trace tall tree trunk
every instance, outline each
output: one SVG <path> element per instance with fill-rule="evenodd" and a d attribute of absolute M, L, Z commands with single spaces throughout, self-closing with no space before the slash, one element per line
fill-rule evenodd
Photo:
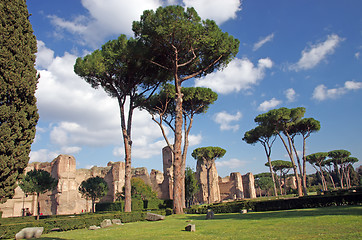
<path fill-rule="evenodd" d="M 130 212 L 132 211 L 131 188 L 131 180 L 132 176 L 131 167 L 131 147 L 126 138 L 124 142 L 125 146 L 125 186 L 124 184 L 125 190 L 125 202 L 124 211 L 126 212 Z"/>
<path fill-rule="evenodd" d="M 176 109 L 175 128 L 174 151 L 174 162 L 173 166 L 174 174 L 173 202 L 173 210 L 175 214 L 179 214 L 183 213 L 183 206 L 182 199 L 183 188 L 184 174 L 182 174 L 182 162 L 183 164 L 182 157 L 181 149 L 182 141 L 182 130 L 183 120 L 182 101 L 181 84 L 178 79 L 178 75 L 175 76 L 176 102 Z"/>
<path fill-rule="evenodd" d="M 304 181 L 303 169 L 301 164 L 300 159 L 298 155 L 298 153 L 294 143 L 294 139 L 291 139 L 292 146 L 297 160 L 299 171 L 301 177 L 301 181 L 303 193 L 306 197 L 308 195 L 306 183 L 306 181 Z"/>
<path fill-rule="evenodd" d="M 187 125 L 187 118 L 185 113 L 184 120 L 184 130 L 185 134 L 184 141 L 184 145 L 182 155 L 182 167 L 181 171 L 183 174 L 183 178 L 185 178 L 185 170 L 187 153 L 189 142 L 188 137 L 192 126 L 193 120 L 193 116 L 190 117 L 190 122 L 188 126 Z M 183 208 L 185 208 L 186 207 L 185 202 L 185 181 L 182 181 L 183 186 L 182 187 L 182 196 Z"/>
<path fill-rule="evenodd" d="M 302 155 L 303 163 L 303 171 L 302 176 L 303 186 L 305 186 L 305 195 L 308 195 L 307 188 L 307 182 L 306 165 L 306 137 L 303 137 L 303 157 Z"/>
<path fill-rule="evenodd" d="M 274 196 L 278 196 L 277 191 L 276 185 L 275 176 L 271 162 L 271 157 L 270 159 L 271 152 L 271 148 L 269 148 L 265 145 L 267 144 L 262 142 L 263 145 L 266 153 L 269 167 L 270 172 L 272 177 L 273 185 Z"/>
<path fill-rule="evenodd" d="M 323 191 L 327 191 L 328 190 L 327 188 L 327 184 L 323 173 L 323 169 L 320 162 L 318 164 L 320 171 L 319 171 L 322 183 L 323 189 Z"/>
<path fill-rule="evenodd" d="M 289 156 L 293 166 L 294 174 L 296 178 L 297 187 L 298 195 L 298 196 L 302 196 L 303 195 L 301 187 L 300 179 L 298 174 L 298 170 L 296 164 L 294 160 L 292 147 L 291 140 L 289 136 L 287 136 L 289 145 L 289 149 L 285 141 L 279 132 L 278 131 L 278 135 L 282 141 L 287 151 L 288 155 Z"/>
<path fill-rule="evenodd" d="M 130 104 L 128 113 L 127 126 L 126 124 L 125 109 L 124 107 L 126 98 L 118 98 L 119 105 L 120 109 L 121 123 L 121 127 L 123 139 L 125 154 L 125 193 L 124 192 L 125 198 L 125 202 L 124 211 L 127 212 L 131 212 L 132 210 L 131 195 L 131 180 L 132 176 L 131 167 L 131 149 L 132 145 L 131 136 L 131 125 L 133 114 L 132 98 L 131 100 L 130 98 Z"/>
<path fill-rule="evenodd" d="M 39 198 L 40 194 L 38 193 L 36 194 L 37 198 L 37 207 L 36 220 L 39 220 L 40 216 L 39 217 L 40 213 L 40 205 Z"/>

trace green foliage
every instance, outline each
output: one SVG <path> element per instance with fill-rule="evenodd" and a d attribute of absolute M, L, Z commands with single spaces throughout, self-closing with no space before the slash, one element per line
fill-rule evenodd
<path fill-rule="evenodd" d="M 328 156 L 333 159 L 333 162 L 337 163 L 335 164 L 340 164 L 345 162 L 346 160 L 351 154 L 349 151 L 345 150 L 334 150 L 329 152 L 328 151 Z"/>
<path fill-rule="evenodd" d="M 273 169 L 274 172 L 281 171 L 282 174 L 284 172 L 286 175 L 287 171 L 285 170 L 288 170 L 292 168 L 293 167 L 291 162 L 290 161 L 278 160 L 273 160 L 275 161 L 271 161 L 271 162 Z M 268 162 L 267 164 L 266 162 L 265 166 L 269 166 Z"/>
<path fill-rule="evenodd" d="M 212 209 L 214 213 L 240 213 L 242 209 L 252 209 L 253 207 L 253 202 L 251 201 L 243 200 L 241 201 L 237 201 L 221 203 L 216 203 L 208 205 L 196 205 L 192 206 L 186 210 L 187 213 L 192 214 L 206 214 L 208 210 L 208 209 Z"/>
<path fill-rule="evenodd" d="M 328 157 L 328 153 L 326 152 L 320 152 L 318 153 L 311 154 L 307 156 L 306 155 L 306 160 L 311 164 L 313 165 L 314 164 L 319 166 L 323 164 L 323 163 L 326 159 Z"/>
<path fill-rule="evenodd" d="M 342 191 L 342 192 L 325 196 L 323 195 L 308 196 L 295 198 L 286 198 L 270 200 L 257 200 L 259 199 L 237 201 L 220 203 L 216 203 L 208 205 L 195 205 L 186 210 L 187 213 L 198 214 L 206 214 L 208 209 L 212 209 L 216 213 L 235 213 L 239 212 L 243 209 L 250 209 L 257 212 L 262 211 L 274 211 L 295 209 L 312 208 L 327 207 L 331 206 L 352 205 L 362 205 L 362 193 L 359 191 L 355 192 L 349 191 Z"/>
<path fill-rule="evenodd" d="M 0 5 L 0 69 L 0 202 L 4 202 L 13 196 L 16 183 L 21 177 L 24 170 L 28 163 L 31 145 L 35 136 L 35 128 L 39 117 L 37 111 L 35 93 L 37 82 L 37 73 L 34 67 L 35 61 L 35 53 L 37 52 L 36 39 L 33 33 L 32 27 L 29 21 L 29 15 L 25 0 L 14 0 L 12 1 L 2 1 Z"/>
<path fill-rule="evenodd" d="M 306 137 L 308 137 L 312 132 L 316 132 L 320 130 L 321 126 L 319 121 L 314 119 L 315 118 L 304 118 L 302 119 L 296 123 L 291 131 L 293 133 L 297 134 L 299 133 Z"/>
<path fill-rule="evenodd" d="M 16 218 L 16 222 L 14 218 L 8 219 L 1 219 L 0 224 L 0 238 L 13 238 L 15 234 L 25 227 L 44 227 L 43 234 L 48 233 L 54 228 L 58 228 L 62 231 L 67 231 L 71 230 L 88 228 L 89 226 L 94 225 L 99 226 L 101 222 L 105 219 L 120 219 L 124 223 L 140 221 L 144 221 L 146 216 L 146 212 L 136 211 L 131 213 L 111 212 L 104 213 L 98 214 L 89 213 L 85 214 L 72 216 L 71 218 L 68 216 L 53 216 L 35 221 L 34 217 L 28 217 Z M 156 211 L 155 213 L 161 214 L 165 214 L 164 210 L 163 212 Z"/>
<path fill-rule="evenodd" d="M 122 201 L 118 201 L 116 202 L 107 202 L 97 203 L 96 206 L 96 212 L 105 211 L 118 211 L 123 212 L 124 208 L 124 202 Z"/>
<path fill-rule="evenodd" d="M 266 126 L 260 125 L 255 128 L 246 132 L 245 132 L 244 136 L 242 140 L 249 144 L 254 144 L 259 141 L 262 143 L 266 143 L 271 142 L 271 146 L 273 142 L 273 140 L 271 140 L 276 138 L 272 138 L 275 134 L 275 132 L 273 128 L 269 126 Z"/>
<path fill-rule="evenodd" d="M 196 178 L 195 173 L 190 167 L 186 167 L 185 172 L 185 192 L 186 206 L 188 206 L 192 205 L 195 194 L 199 191 L 199 185 Z"/>
<path fill-rule="evenodd" d="M 38 194 L 38 195 L 46 192 L 52 190 L 56 189 L 58 182 L 58 180 L 57 180 L 51 176 L 49 172 L 43 170 L 39 170 L 35 169 L 30 171 L 29 171 L 21 181 L 19 185 L 23 191 L 24 193 L 29 194 Z"/>
<path fill-rule="evenodd" d="M 214 21 L 209 20 L 201 21 L 201 20 L 194 8 L 185 8 L 181 6 L 169 6 L 165 7 L 159 7 L 156 11 L 150 10 L 144 11 L 140 21 L 133 22 L 133 30 L 137 39 L 143 43 L 148 51 L 149 61 L 159 68 L 164 70 L 170 74 L 174 79 L 176 95 L 175 122 L 173 130 L 175 135 L 173 148 L 175 161 L 174 168 L 174 213 L 183 213 L 183 199 L 182 194 L 184 182 L 184 175 L 182 171 L 184 170 L 186 159 L 185 159 L 188 143 L 186 139 L 184 145 L 185 151 L 181 150 L 183 120 L 183 97 L 181 91 L 183 82 L 189 79 L 197 77 L 201 77 L 227 66 L 227 65 L 237 54 L 240 42 L 236 39 L 227 33 L 223 33 Z M 184 131 L 189 131 L 191 125 Z"/>
<path fill-rule="evenodd" d="M 151 115 L 158 114 L 162 114 L 164 120 L 170 122 L 174 120 L 176 107 L 175 104 L 175 99 L 176 95 L 174 86 L 170 84 L 165 84 L 161 89 L 159 93 L 152 95 L 148 100 L 142 99 L 139 100 L 140 104 L 142 108 L 147 110 Z M 216 101 L 218 97 L 217 93 L 213 92 L 210 88 L 196 87 L 183 87 L 181 91 L 183 95 L 183 108 L 184 114 L 191 117 L 197 114 L 205 113 L 208 109 L 210 105 Z M 170 120 L 166 119 L 170 118 Z"/>
<path fill-rule="evenodd" d="M 198 161 L 202 161 L 211 162 L 215 161 L 215 160 L 224 156 L 226 152 L 226 150 L 219 147 L 213 147 L 209 146 L 211 147 L 203 147 L 195 149 L 194 150 L 192 154 L 192 157 Z"/>
<path fill-rule="evenodd" d="M 86 180 L 82 181 L 82 182 L 78 189 L 82 196 L 88 199 L 92 200 L 92 211 L 93 213 L 95 209 L 95 202 L 103 197 L 107 194 L 108 190 L 109 189 L 107 184 L 104 179 L 98 176 L 96 177 L 89 178 Z"/>
<path fill-rule="evenodd" d="M 265 190 L 268 195 L 269 195 L 269 191 L 273 189 L 274 185 L 272 178 L 272 177 L 271 173 L 260 173 L 262 174 L 258 174 L 254 175 L 255 187 L 258 188 L 260 189 L 258 190 Z"/>
<path fill-rule="evenodd" d="M 142 200 L 148 200 L 157 199 L 157 193 L 152 190 L 151 186 L 147 185 L 141 178 L 133 177 L 131 180 L 131 194 L 132 198 L 134 198 Z"/>
<path fill-rule="evenodd" d="M 175 64 L 179 65 L 177 76 L 202 76 L 211 73 L 215 70 L 226 66 L 237 53 L 239 45 L 239 41 L 226 33 L 223 33 L 214 21 L 208 20 L 202 21 L 195 10 L 192 8 L 185 8 L 181 6 L 168 6 L 159 8 L 155 11 L 151 10 L 145 10 L 140 20 L 133 23 L 133 30 L 137 39 L 140 39 L 149 49 L 153 57 L 152 61 L 163 68 L 173 72 Z M 178 62 L 181 58 L 183 62 Z"/>
<path fill-rule="evenodd" d="M 266 201 L 259 201 L 254 203 L 254 211 L 274 211 L 294 209 L 312 208 L 333 206 L 350 205 L 361 205 L 362 201 L 362 193 L 350 193 L 345 195 L 327 196 L 321 195 L 302 197 L 290 199 L 281 199 Z"/>

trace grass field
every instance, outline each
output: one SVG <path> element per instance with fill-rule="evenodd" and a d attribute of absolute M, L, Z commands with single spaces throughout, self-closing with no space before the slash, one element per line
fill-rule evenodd
<path fill-rule="evenodd" d="M 362 206 L 343 206 L 341 207 L 335 207 L 295 210 L 272 212 L 258 212 L 243 214 L 215 214 L 215 219 L 211 220 L 205 220 L 205 215 L 194 215 L 188 214 L 167 216 L 165 221 L 153 222 L 141 222 L 129 223 L 119 226 L 96 230 L 88 230 L 86 229 L 46 234 L 40 239 L 52 239 L 56 240 L 67 239 L 176 239 L 180 240 L 195 239 L 200 240 L 205 239 L 209 240 L 214 239 L 321 239 L 362 239 Z M 190 223 L 196 225 L 196 232 L 185 232 L 185 226 Z"/>

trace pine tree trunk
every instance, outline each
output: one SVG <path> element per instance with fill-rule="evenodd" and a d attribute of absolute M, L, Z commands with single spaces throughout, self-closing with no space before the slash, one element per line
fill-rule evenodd
<path fill-rule="evenodd" d="M 126 142 L 128 141 L 124 141 L 125 147 L 126 156 L 125 157 L 125 183 L 124 188 L 125 186 L 125 202 L 124 211 L 127 212 L 131 212 L 132 207 L 131 198 L 131 180 L 132 176 L 131 167 L 131 146 Z"/>
<path fill-rule="evenodd" d="M 175 214 L 179 214 L 183 213 L 183 205 L 182 200 L 183 186 L 182 182 L 184 181 L 184 174 L 182 174 L 182 152 L 181 154 L 182 134 L 183 116 L 182 107 L 182 98 L 181 87 L 177 75 L 175 80 L 176 96 L 176 109 L 175 128 L 174 151 L 174 165 L 173 163 L 174 171 L 174 177 L 173 200 L 173 210 Z"/>
<path fill-rule="evenodd" d="M 281 136 L 279 132 L 278 135 L 282 141 L 286 149 L 292 163 L 293 168 L 295 177 L 296 177 L 296 182 L 297 186 L 298 196 L 303 196 L 303 194 L 302 190 L 299 176 L 298 171 L 296 164 L 294 160 L 293 153 L 292 145 L 290 136 L 287 136 L 289 147 L 289 149 L 285 141 L 282 136 Z"/>

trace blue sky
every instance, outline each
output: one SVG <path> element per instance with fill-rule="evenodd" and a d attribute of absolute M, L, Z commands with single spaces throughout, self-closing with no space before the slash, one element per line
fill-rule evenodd
<path fill-rule="evenodd" d="M 41 76 L 36 93 L 40 117 L 35 141 L 32 146 L 31 161 L 52 161 L 58 154 L 70 154 L 76 157 L 78 168 L 88 168 L 94 165 L 106 166 L 109 161 L 124 161 L 118 106 L 116 100 L 108 97 L 101 89 L 95 90 L 72 72 L 76 57 L 81 57 L 101 47 L 106 41 L 117 38 L 121 34 L 133 35 L 131 28 L 132 21 L 138 20 L 144 10 L 175 3 L 185 6 L 193 6 L 202 18 L 214 19 L 222 29 L 240 40 L 239 53 L 226 69 L 211 74 L 201 79 L 189 80 L 186 85 L 210 87 L 219 95 L 218 99 L 209 109 L 207 113 L 196 117 L 191 133 L 187 165 L 195 168 L 197 162 L 190 156 L 194 148 L 206 146 L 218 146 L 227 150 L 226 155 L 217 161 L 217 169 L 220 176 L 228 176 L 230 172 L 253 173 L 267 172 L 265 154 L 261 144 L 249 145 L 242 141 L 245 132 L 255 127 L 254 117 L 271 109 L 282 107 L 292 108 L 301 106 L 306 108 L 305 117 L 313 117 L 321 122 L 321 130 L 307 139 L 307 154 L 340 149 L 350 150 L 352 156 L 362 159 L 362 107 L 362 19 L 361 15 L 362 1 L 312 0 L 299 1 L 281 0 L 274 1 L 264 0 L 167 0 L 83 0 L 79 1 L 69 0 L 58 1 L 34 0 L 27 2 L 31 21 L 38 43 L 37 61 L 36 66 Z M 161 149 L 166 145 L 158 128 L 146 111 L 136 111 L 133 126 L 133 166 L 162 170 Z M 289 160 L 281 143 L 277 140 L 272 151 L 272 159 Z M 298 151 L 302 149 L 302 141 L 297 138 Z"/>

